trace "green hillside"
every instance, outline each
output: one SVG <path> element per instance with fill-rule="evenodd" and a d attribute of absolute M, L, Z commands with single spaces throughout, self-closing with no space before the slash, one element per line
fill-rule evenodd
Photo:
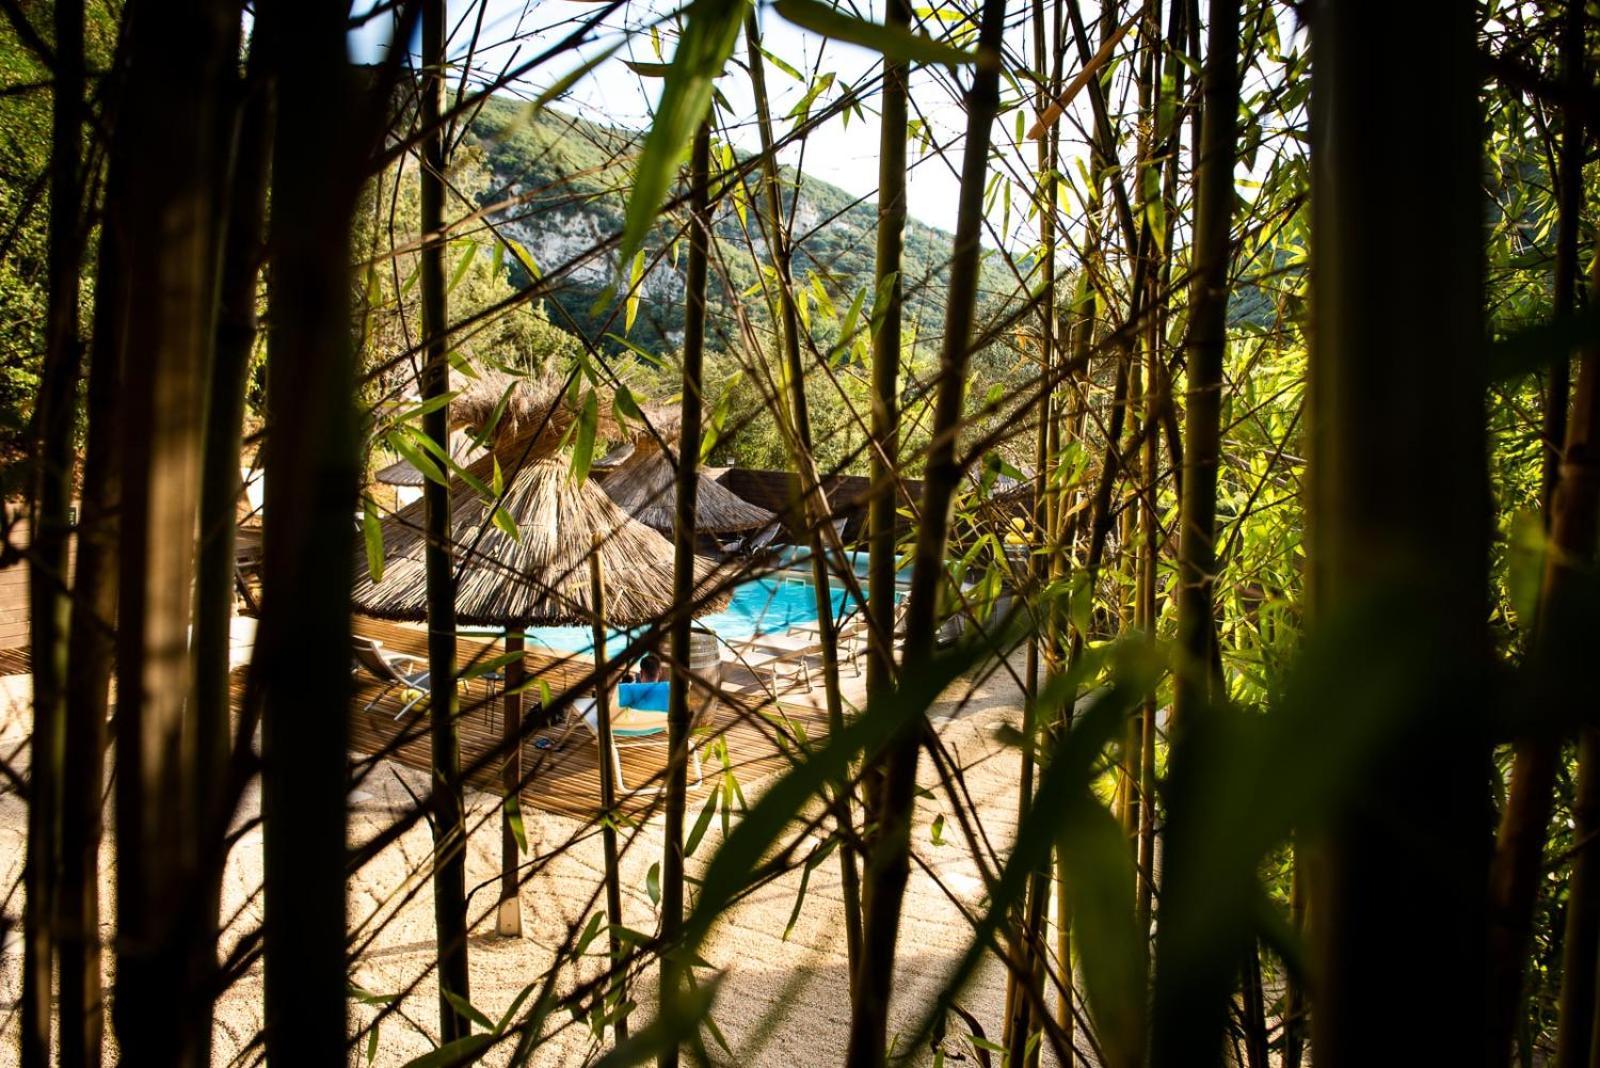
<path fill-rule="evenodd" d="M 552 271 L 621 230 L 633 155 L 640 135 L 547 109 L 535 113 L 516 99 L 494 98 L 475 116 L 468 139 L 481 148 L 495 180 L 486 200 L 522 199 L 496 215 L 506 232 L 523 243 L 540 271 Z M 803 181 L 792 225 L 797 242 L 794 269 L 797 283 L 813 302 L 827 298 L 842 312 L 862 292 L 870 309 L 874 276 L 876 203 L 860 202 L 838 187 L 808 177 Z M 726 304 L 729 292 L 746 293 L 745 310 L 753 319 L 767 318 L 753 263 L 767 258 L 748 255 L 751 243 L 761 248 L 752 179 L 745 198 L 730 195 L 720 202 L 716 230 L 728 253 L 721 259 L 729 277 L 715 279 L 712 331 L 725 337 L 735 329 Z M 908 326 L 921 343 L 935 338 L 943 320 L 944 265 L 950 255 L 952 235 L 912 219 L 907 226 L 904 274 L 908 291 Z M 645 280 L 644 294 L 628 340 L 650 351 L 674 348 L 681 329 L 683 285 L 679 262 L 669 249 Z M 553 296 L 553 320 L 599 338 L 617 302 L 596 300 L 624 273 L 611 255 L 594 258 L 572 272 Z M 995 256 L 986 267 L 986 299 L 1006 299 L 1015 289 L 1015 281 Z M 661 252 L 671 233 L 663 225 L 646 258 Z M 813 332 L 820 344 L 829 344 L 828 327 L 814 319 Z M 784 171 L 786 204 L 793 195 L 794 172 Z M 623 333 L 620 314 L 608 332 Z"/>

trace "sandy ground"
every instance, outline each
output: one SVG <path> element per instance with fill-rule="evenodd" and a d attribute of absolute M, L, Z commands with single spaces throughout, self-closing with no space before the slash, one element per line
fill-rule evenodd
<path fill-rule="evenodd" d="M 726 975 L 712 1015 L 734 1052 L 711 1047 L 714 1062 L 736 1065 L 822 1065 L 842 1063 L 847 1038 L 848 1000 L 838 865 L 832 856 L 814 872 L 792 933 L 783 937 L 801 880 L 795 872 L 748 897 L 720 921 L 703 952 Z M 550 856 L 522 886 L 523 939 L 503 939 L 493 934 L 499 845 L 498 798 L 476 792 L 467 798 L 473 827 L 469 857 L 472 1003 L 493 1019 L 546 970 L 563 938 L 601 907 L 601 844 L 591 825 L 541 812 L 526 813 L 530 857 Z M 376 1064 L 400 1065 L 432 1048 L 437 1021 L 431 894 L 427 874 L 431 844 L 427 827 L 419 824 L 365 867 L 350 883 L 351 929 L 376 936 L 359 954 L 351 980 L 368 991 L 388 995 L 416 986 L 380 1029 Z M 995 740 L 996 727 L 1020 719 L 1019 693 L 1002 672 L 969 696 L 962 682 L 933 711 L 941 736 L 960 764 L 992 845 L 1003 852 L 1013 835 L 1017 754 Z M 910 1029 L 969 940 L 959 906 L 915 863 L 903 915 L 891 1028 Z M 918 801 L 915 852 L 966 908 L 980 906 L 984 885 L 924 759 L 924 781 L 933 795 Z M 412 805 L 406 788 L 422 793 L 426 777 L 411 769 L 385 763 L 351 796 L 351 843 L 367 839 Z M 259 828 L 245 833 L 230 856 L 224 887 L 225 946 L 260 922 L 261 838 Z M 261 1026 L 259 969 L 230 990 L 216 1008 L 216 1064 L 253 1063 L 249 1045 Z M 649 932 L 657 925 L 646 876 L 663 851 L 661 820 L 642 824 L 627 845 L 621 865 L 626 926 Z M 537 1049 L 533 1064 L 580 1065 L 604 1050 L 586 1026 L 563 1016 L 547 1025 L 557 1032 Z M 25 840 L 25 807 L 13 793 L 0 796 L 0 893 L 11 891 L 20 878 Z M 0 1009 L 4 1025 L 0 1064 L 14 1064 L 20 948 L 14 937 L 0 956 Z M 960 1001 L 998 1039 L 1004 978 L 991 960 Z M 10 679 L 0 691 L 0 754 L 11 754 L 26 737 L 26 679 Z M 654 969 L 637 985 L 636 1028 L 651 1016 Z M 721 838 L 717 821 L 690 862 L 692 874 L 704 866 Z M 973 1063 L 971 1048 L 953 1038 L 946 1042 L 946 1064 Z M 376 1007 L 353 1005 L 352 1025 L 364 1027 L 376 1016 Z M 103 850 L 104 901 L 111 901 L 112 851 Z M 240 819 L 256 816 L 260 799 L 254 787 L 244 800 Z M 3 901 L 8 918 L 20 917 L 20 889 Z M 934 844 L 930 827 L 945 812 L 944 844 Z M 706 795 L 704 787 L 691 795 L 691 823 Z M 585 977 L 599 969 L 596 957 L 579 967 Z M 570 966 L 563 975 L 563 989 L 578 980 Z M 745 794 L 753 802 L 760 785 L 746 782 Z"/>

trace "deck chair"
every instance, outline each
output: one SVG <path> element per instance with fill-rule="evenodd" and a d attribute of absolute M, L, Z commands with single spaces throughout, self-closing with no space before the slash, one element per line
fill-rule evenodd
<path fill-rule="evenodd" d="M 611 761 L 614 779 L 619 789 L 628 790 L 623 777 L 620 755 L 620 748 L 664 744 L 667 736 L 667 708 L 670 683 L 665 682 L 648 683 L 622 683 L 615 687 L 611 718 L 612 752 L 600 756 Z M 600 745 L 598 714 L 595 698 L 579 698 L 573 705 L 583 723 Z M 691 735 L 689 741 L 690 755 L 694 776 L 692 785 L 699 786 L 702 780 L 702 769 L 698 743 Z"/>
<path fill-rule="evenodd" d="M 775 520 L 766 526 L 750 534 L 733 551 L 746 556 L 755 556 L 772 548 L 784 529 L 782 522 Z"/>
<path fill-rule="evenodd" d="M 786 641 L 780 637 L 753 639 L 734 648 L 734 661 L 758 677 L 764 672 L 769 676 L 772 690 L 777 691 L 781 681 L 811 689 L 810 659 L 821 655 L 822 649 L 820 642 L 816 637 L 800 632 Z"/>
<path fill-rule="evenodd" d="M 419 663 L 417 659 L 405 654 L 384 653 L 380 640 L 354 636 L 352 648 L 357 669 L 365 671 L 382 684 L 381 690 L 364 706 L 363 711 L 369 711 L 391 691 L 397 687 L 423 691 L 405 703 L 393 718 L 397 720 L 406 714 L 425 696 L 430 674 L 426 671 L 416 671 L 406 666 Z"/>

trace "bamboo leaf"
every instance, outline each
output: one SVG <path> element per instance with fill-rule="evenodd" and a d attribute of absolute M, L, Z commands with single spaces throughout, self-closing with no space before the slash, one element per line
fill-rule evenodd
<path fill-rule="evenodd" d="M 816 0 L 777 0 L 773 7 L 785 19 L 801 27 L 823 35 L 865 47 L 894 59 L 915 63 L 958 65 L 974 62 L 975 54 L 935 40 L 923 34 L 857 18 Z"/>
<path fill-rule="evenodd" d="M 451 1042 L 406 1063 L 405 1068 L 446 1068 L 453 1065 L 469 1063 L 477 1058 L 496 1038 L 491 1034 L 473 1034 Z"/>
<path fill-rule="evenodd" d="M 520 808 L 520 801 L 514 792 L 506 795 L 504 803 L 504 811 L 507 824 L 511 830 L 517 844 L 519 853 L 526 854 L 528 849 L 524 823 Z"/>
<path fill-rule="evenodd" d="M 624 333 L 631 333 L 638 309 L 642 293 L 641 281 L 643 277 L 645 257 L 644 250 L 640 249 L 635 255 L 630 275 L 627 298 L 625 304 L 625 316 Z"/>
<path fill-rule="evenodd" d="M 665 78 L 671 69 L 670 64 L 627 60 L 623 60 L 624 64 L 631 70 L 642 77 L 655 78 Z"/>
<path fill-rule="evenodd" d="M 626 211 L 620 249 L 620 259 L 627 263 L 640 248 L 687 152 L 695 130 L 706 117 L 712 100 L 713 80 L 721 73 L 733 49 L 750 0 L 696 0 L 687 8 L 685 27 L 666 76 L 653 121 L 640 154 Z"/>
<path fill-rule="evenodd" d="M 464 998 L 450 990 L 444 990 L 440 992 L 458 1013 L 469 1018 L 479 1026 L 490 1032 L 494 1030 L 494 1022 Z"/>
<path fill-rule="evenodd" d="M 382 581 L 384 571 L 385 557 L 384 541 L 381 523 L 378 517 L 376 505 L 368 498 L 364 503 L 362 511 L 362 523 L 366 557 L 369 573 L 373 582 L 378 583 Z"/>
<path fill-rule="evenodd" d="M 685 856 L 692 856 L 702 840 L 716 811 L 720 790 L 713 790 L 708 793 L 707 798 L 685 843 Z"/>
<path fill-rule="evenodd" d="M 446 294 L 453 292 L 459 285 L 473 261 L 478 250 L 477 243 L 470 241 L 466 241 L 464 250 L 453 270 L 446 288 Z"/>
<path fill-rule="evenodd" d="M 390 432 L 385 438 L 386 444 L 410 463 L 426 478 L 441 485 L 448 485 L 448 479 L 436 463 L 418 447 L 417 441 L 407 428 L 401 428 Z"/>
<path fill-rule="evenodd" d="M 577 425 L 571 467 L 572 478 L 578 482 L 586 481 L 592 462 L 598 422 L 598 401 L 594 390 L 589 390 L 585 396 Z"/>

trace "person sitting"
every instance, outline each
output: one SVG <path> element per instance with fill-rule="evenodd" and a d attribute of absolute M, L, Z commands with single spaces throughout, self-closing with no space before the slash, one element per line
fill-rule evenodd
<path fill-rule="evenodd" d="M 650 683 L 666 681 L 666 676 L 659 658 L 653 653 L 648 653 L 641 659 L 637 676 L 637 681 L 641 683 Z"/>

